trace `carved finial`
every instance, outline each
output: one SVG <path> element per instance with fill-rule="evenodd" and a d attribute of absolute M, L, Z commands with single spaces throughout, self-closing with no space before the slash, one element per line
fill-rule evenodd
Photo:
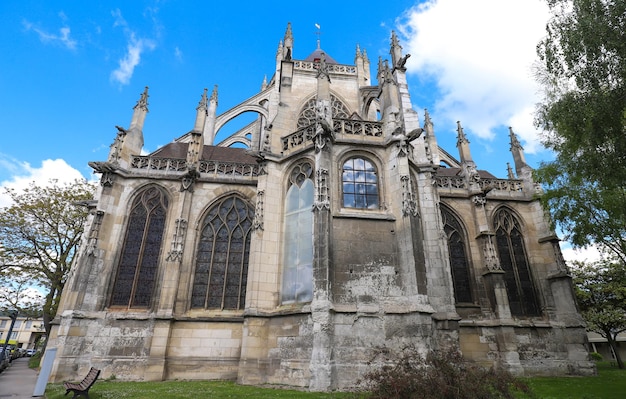
<path fill-rule="evenodd" d="M 457 146 L 461 145 L 459 144 L 469 143 L 469 141 L 466 136 L 462 127 L 460 121 L 457 121 Z"/>
<path fill-rule="evenodd" d="M 367 54 L 366 49 L 363 49 L 363 57 L 365 61 L 369 61 Z"/>
<path fill-rule="evenodd" d="M 277 58 L 280 57 L 282 57 L 284 45 L 283 47 L 283 41 L 281 40 L 280 39 L 277 51 Z"/>
<path fill-rule="evenodd" d="M 261 89 L 262 91 L 266 89 L 267 87 L 267 75 L 264 75 L 264 77 L 262 83 Z"/>
<path fill-rule="evenodd" d="M 358 43 L 356 46 L 356 53 L 355 57 L 357 58 L 361 58 L 362 56 L 360 49 L 360 47 Z"/>
<path fill-rule="evenodd" d="M 511 150 L 515 149 L 513 148 L 523 150 L 523 148 L 520 142 L 517 137 L 517 136 L 513 131 L 512 127 L 509 127 L 509 131 L 510 139 Z"/>
<path fill-rule="evenodd" d="M 424 125 L 433 125 L 432 121 L 430 117 L 430 115 L 427 109 L 424 109 L 424 116 L 425 114 L 424 121 L 425 119 Z"/>
<path fill-rule="evenodd" d="M 217 105 L 218 93 L 218 85 L 214 85 L 214 86 L 210 99 L 211 102 L 215 102 Z"/>
<path fill-rule="evenodd" d="M 399 41 L 395 32 L 395 31 L 392 30 L 391 42 L 391 46 L 394 47 L 401 47 L 399 43 Z"/>
<path fill-rule="evenodd" d="M 288 41 L 288 40 L 293 41 L 293 37 L 292 33 L 291 24 L 292 23 L 288 22 L 286 30 L 284 37 L 285 45 L 287 45 Z"/>
<path fill-rule="evenodd" d="M 141 94 L 140 98 L 137 103 L 133 109 L 140 109 L 145 111 L 148 112 L 148 96 L 149 98 L 148 91 L 148 86 L 146 86 L 143 93 Z"/>
<path fill-rule="evenodd" d="M 515 179 L 515 176 L 509 162 L 507 162 L 507 171 L 508 179 Z"/>
<path fill-rule="evenodd" d="M 206 112 L 208 108 L 208 102 L 207 93 L 208 89 L 206 88 L 204 88 L 204 90 L 200 100 L 197 108 L 195 109 L 199 111 L 205 110 L 204 111 Z"/>

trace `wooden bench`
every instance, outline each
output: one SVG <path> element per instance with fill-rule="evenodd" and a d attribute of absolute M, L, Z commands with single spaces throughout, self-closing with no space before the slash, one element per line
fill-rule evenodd
<path fill-rule="evenodd" d="M 64 382 L 64 386 L 66 390 L 65 396 L 70 392 L 73 392 L 74 394 L 72 398 L 76 398 L 80 396 L 84 396 L 85 398 L 89 399 L 88 391 L 91 387 L 96 381 L 101 371 L 92 367 L 84 379 L 78 384 L 73 383 L 69 382 Z"/>

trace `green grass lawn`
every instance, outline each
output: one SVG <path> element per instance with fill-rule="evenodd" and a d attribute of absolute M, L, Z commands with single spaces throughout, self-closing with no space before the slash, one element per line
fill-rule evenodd
<path fill-rule="evenodd" d="M 313 393 L 282 389 L 263 388 L 248 386 L 241 386 L 232 382 L 220 381 L 176 381 L 154 382 L 129 382 L 98 380 L 90 391 L 90 398 L 95 399 L 107 398 L 166 399 L 202 398 L 221 399 L 229 398 L 234 399 L 242 398 L 267 399 L 311 399 L 315 398 L 334 399 L 354 399 L 356 395 L 345 393 Z M 605 362 L 600 362 L 598 366 L 599 375 L 591 377 L 547 377 L 533 378 L 524 380 L 532 387 L 538 398 L 545 399 L 619 399 L 626 398 L 626 370 L 621 370 Z M 64 395 L 65 391 L 61 384 L 49 384 L 46 391 L 46 399 L 67 399 Z"/>
<path fill-rule="evenodd" d="M 598 362 L 598 375 L 591 377 L 542 377 L 525 380 L 536 394 L 538 398 L 545 399 L 621 399 L 626 398 L 626 370 L 620 370 L 616 366 L 612 366 L 607 362 Z"/>

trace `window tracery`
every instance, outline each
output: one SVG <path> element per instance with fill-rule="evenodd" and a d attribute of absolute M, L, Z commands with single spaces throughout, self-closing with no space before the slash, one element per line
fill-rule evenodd
<path fill-rule="evenodd" d="M 313 259 L 313 214 L 312 209 L 314 202 L 313 165 L 308 161 L 304 161 L 295 166 L 290 175 L 288 189 L 285 202 L 284 230 L 283 267 L 281 303 L 301 303 L 311 301 L 313 296 L 313 277 L 312 273 Z"/>
<path fill-rule="evenodd" d="M 342 181 L 343 207 L 349 208 L 372 209 L 379 209 L 379 195 L 377 170 L 373 163 L 364 158 L 358 157 L 353 157 L 344 162 L 342 170 Z"/>
<path fill-rule="evenodd" d="M 508 209 L 501 209 L 494 215 L 494 225 L 496 233 L 496 244 L 502 268 L 505 272 L 504 277 L 511 313 L 513 316 L 534 316 L 539 315 L 539 308 L 532 276 L 523 240 L 522 228 L 516 217 Z"/>
<path fill-rule="evenodd" d="M 298 118 L 296 131 L 314 124 L 316 121 L 316 110 L 317 100 L 316 98 L 312 98 L 304 105 Z M 337 98 L 331 94 L 331 98 L 332 118 L 341 118 L 348 119 L 350 115 L 348 108 Z"/>
<path fill-rule="evenodd" d="M 467 255 L 465 234 L 463 232 L 462 226 L 460 222 L 453 213 L 446 208 L 442 206 L 441 211 L 445 233 L 448 241 L 449 256 L 451 268 L 453 283 L 455 299 L 457 303 L 469 303 L 473 302 L 471 288 L 471 280 L 469 268 L 469 261 Z"/>
<path fill-rule="evenodd" d="M 150 306 L 155 286 L 168 206 L 168 200 L 164 192 L 156 187 L 150 187 L 142 192 L 133 202 L 129 214 L 129 219 L 116 277 L 113 287 L 110 303 L 111 306 L 126 306 L 132 308 L 146 308 Z"/>
<path fill-rule="evenodd" d="M 196 265 L 191 298 L 191 308 L 217 309 L 222 310 L 226 309 L 233 310 L 243 309 L 245 303 L 250 241 L 254 215 L 254 208 L 240 197 L 233 195 L 222 199 L 212 206 L 203 221 L 196 256 Z"/>

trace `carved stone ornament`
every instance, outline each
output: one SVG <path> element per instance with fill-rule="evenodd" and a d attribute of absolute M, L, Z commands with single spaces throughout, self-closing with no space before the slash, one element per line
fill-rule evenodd
<path fill-rule="evenodd" d="M 115 126 L 118 132 L 113 142 L 110 147 L 110 151 L 108 161 L 113 164 L 118 165 L 123 145 L 127 132 L 124 128 L 119 126 Z"/>
<path fill-rule="evenodd" d="M 319 101 L 316 107 L 316 114 L 317 114 L 314 138 L 316 152 L 319 152 L 326 148 L 328 144 L 333 142 L 335 138 L 335 134 L 331 123 L 329 122 L 331 113 L 330 106 L 326 101 Z"/>
<path fill-rule="evenodd" d="M 402 213 L 405 217 L 410 215 L 416 218 L 419 214 L 417 204 L 413 187 L 413 183 L 409 175 L 401 175 L 402 191 Z"/>
<path fill-rule="evenodd" d="M 561 251 L 558 240 L 553 240 L 552 243 L 554 254 L 555 254 L 556 264 L 558 272 L 565 274 L 569 274 L 569 270 L 566 263 Z"/>
<path fill-rule="evenodd" d="M 321 168 L 316 171 L 316 184 L 315 188 L 316 192 L 315 201 L 313 206 L 314 210 L 330 209 L 330 200 L 328 184 L 328 169 Z"/>
<path fill-rule="evenodd" d="M 193 165 L 188 167 L 188 172 L 182 177 L 181 182 L 181 186 L 180 191 L 186 191 L 193 192 L 193 186 L 196 180 L 200 177 L 200 174 Z"/>
<path fill-rule="evenodd" d="M 496 250 L 490 235 L 484 239 L 483 252 L 484 259 L 486 267 L 488 271 L 502 271 L 502 269 L 498 258 L 496 254 Z"/>
<path fill-rule="evenodd" d="M 472 197 L 472 202 L 477 206 L 483 206 L 486 204 L 487 200 L 486 201 L 486 196 L 481 194 L 482 195 L 476 195 Z"/>
<path fill-rule="evenodd" d="M 176 220 L 176 226 L 174 234 L 172 240 L 171 244 L 171 248 L 167 256 L 167 261 L 176 262 L 181 262 L 183 254 L 184 239 L 187 227 L 187 221 L 181 218 Z"/>
<path fill-rule="evenodd" d="M 264 190 L 259 190 L 257 193 L 257 198 L 254 216 L 253 224 L 252 226 L 253 230 L 264 230 Z"/>
<path fill-rule="evenodd" d="M 90 230 L 89 235 L 86 252 L 87 256 L 95 256 L 95 251 L 97 247 L 99 235 L 99 232 L 104 214 L 104 212 L 100 210 L 95 212 Z"/>
<path fill-rule="evenodd" d="M 109 172 L 105 172 L 101 174 L 100 185 L 104 187 L 112 187 L 115 179 L 115 175 L 113 173 Z"/>

